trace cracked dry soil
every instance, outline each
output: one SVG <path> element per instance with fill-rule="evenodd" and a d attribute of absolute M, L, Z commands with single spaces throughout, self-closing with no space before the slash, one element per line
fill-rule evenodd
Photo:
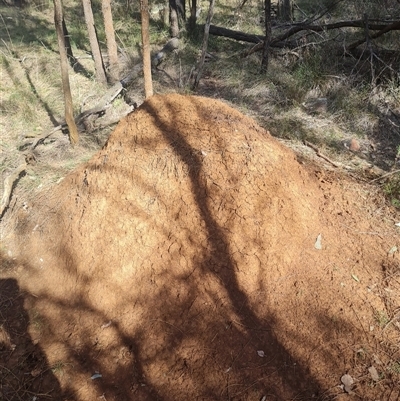
<path fill-rule="evenodd" d="M 387 207 L 375 188 L 297 161 L 295 155 L 247 117 L 217 100 L 173 94 L 153 97 L 119 124 L 102 150 L 50 190 L 43 193 L 31 207 L 16 217 L 14 234 L 8 240 L 0 274 L 0 361 L 0 398 L 7 400 L 37 399 L 60 400 L 306 400 L 399 399 L 399 375 L 386 369 L 390 361 L 400 360 L 399 346 L 384 347 L 382 343 L 395 345 L 400 333 L 395 324 L 381 328 L 376 320 L 377 313 L 396 310 L 400 305 L 400 253 L 388 251 L 399 244 L 398 213 Z M 350 395 L 340 388 L 340 377 L 347 372 L 356 380 Z M 373 364 L 382 375 L 379 382 L 371 380 L 367 370 Z M 322 250 L 314 245 L 320 234 Z"/>

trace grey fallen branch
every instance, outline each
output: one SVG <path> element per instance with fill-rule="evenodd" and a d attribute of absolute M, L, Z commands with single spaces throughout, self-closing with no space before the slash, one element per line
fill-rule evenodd
<path fill-rule="evenodd" d="M 377 178 L 374 179 L 369 182 L 372 183 L 383 179 L 395 174 L 400 173 L 400 169 L 399 169 L 392 171 L 382 175 Z"/>
<path fill-rule="evenodd" d="M 21 164 L 8 176 L 6 178 L 4 182 L 4 191 L 0 207 L 0 219 L 1 219 L 10 202 L 12 192 L 14 185 L 16 182 L 20 177 L 23 172 L 25 172 L 27 165 L 26 160 L 25 162 Z"/>
<path fill-rule="evenodd" d="M 333 161 L 329 158 L 320 152 L 319 148 L 313 144 L 307 141 L 304 141 L 304 144 L 314 150 L 319 157 L 325 160 L 334 166 L 334 167 L 339 168 L 341 165 Z"/>
<path fill-rule="evenodd" d="M 98 102 L 96 106 L 79 114 L 75 119 L 76 126 L 82 126 L 82 124 L 89 116 L 96 115 L 100 115 L 104 114 L 107 109 L 111 107 L 112 102 L 117 98 L 130 82 L 137 77 L 142 66 L 136 66 L 131 73 L 131 74 L 119 81 L 110 88 L 106 92 Z M 20 149 L 25 147 L 30 144 L 30 149 L 33 150 L 41 143 L 46 139 L 58 131 L 67 128 L 66 121 L 62 121 L 59 125 L 46 132 L 40 136 L 35 139 L 31 145 L 31 140 L 27 141 L 20 146 Z M 120 119 L 126 115 L 123 115 L 119 117 Z"/>
<path fill-rule="evenodd" d="M 85 119 L 92 115 L 100 115 L 104 113 L 112 105 L 108 104 L 103 106 L 98 106 L 83 112 L 75 118 L 75 122 L 77 126 L 81 126 Z M 47 138 L 52 135 L 59 130 L 66 129 L 68 124 L 64 120 L 61 124 L 55 127 L 49 131 L 36 138 L 30 147 L 31 151 L 34 149 Z"/>

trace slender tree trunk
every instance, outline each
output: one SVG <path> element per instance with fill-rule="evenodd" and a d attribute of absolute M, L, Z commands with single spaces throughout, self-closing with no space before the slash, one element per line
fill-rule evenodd
<path fill-rule="evenodd" d="M 169 0 L 164 0 L 163 20 L 164 25 L 166 28 L 169 24 L 169 19 L 170 13 L 169 8 Z"/>
<path fill-rule="evenodd" d="M 264 0 L 265 14 L 265 37 L 263 47 L 261 67 L 261 72 L 266 72 L 268 68 L 269 58 L 269 50 L 271 38 L 271 0 Z"/>
<path fill-rule="evenodd" d="M 179 29 L 178 14 L 176 0 L 169 0 L 170 18 L 170 33 L 172 38 L 175 37 L 179 37 Z"/>
<path fill-rule="evenodd" d="M 186 1 L 184 0 L 175 0 L 177 9 L 178 17 L 181 21 L 186 21 Z"/>
<path fill-rule="evenodd" d="M 65 119 L 67 123 L 69 131 L 69 137 L 71 145 L 73 146 L 79 142 L 79 136 L 73 115 L 73 104 L 69 81 L 68 68 L 68 60 L 66 48 L 65 39 L 63 28 L 63 8 L 61 0 L 54 0 L 54 19 L 58 40 L 61 68 L 62 84 L 64 96 L 65 110 Z"/>
<path fill-rule="evenodd" d="M 145 97 L 146 99 L 152 96 L 153 94 L 151 67 L 150 43 L 149 34 L 149 13 L 148 0 L 141 0 L 141 24 L 142 40 L 143 62 L 144 81 L 145 93 Z"/>
<path fill-rule="evenodd" d="M 293 16 L 292 15 L 292 7 L 291 0 L 279 0 L 278 3 L 278 16 L 280 20 L 287 21 L 287 22 L 292 21 Z"/>
<path fill-rule="evenodd" d="M 94 23 L 93 13 L 90 0 L 82 0 L 83 4 L 85 19 L 88 31 L 90 45 L 95 65 L 96 75 L 96 80 L 102 84 L 106 84 L 107 80 L 103 61 L 98 41 L 96 29 Z"/>
<path fill-rule="evenodd" d="M 102 0 L 102 9 L 104 21 L 105 30 L 107 46 L 107 51 L 109 59 L 111 75 L 114 81 L 118 78 L 119 70 L 119 66 L 118 53 L 114 30 L 112 13 L 110 0 Z"/>
<path fill-rule="evenodd" d="M 214 11 L 215 1 L 216 0 L 210 0 L 210 4 L 208 13 L 205 26 L 203 42 L 202 49 L 201 59 L 200 59 L 195 80 L 193 87 L 194 90 L 198 87 L 202 72 L 204 66 L 205 58 L 207 50 L 208 45 L 209 31 Z"/>
<path fill-rule="evenodd" d="M 63 34 L 65 42 L 65 46 L 69 63 L 73 69 L 76 62 L 76 58 L 74 57 L 70 41 L 70 37 L 68 32 L 64 17 L 63 16 L 62 22 L 62 26 Z"/>
<path fill-rule="evenodd" d="M 192 0 L 190 11 L 189 25 L 189 30 L 190 32 L 194 32 L 196 26 L 197 16 L 197 0 Z"/>

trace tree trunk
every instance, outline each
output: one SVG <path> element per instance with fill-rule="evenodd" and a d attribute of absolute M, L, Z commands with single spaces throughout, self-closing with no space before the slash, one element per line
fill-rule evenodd
<path fill-rule="evenodd" d="M 169 8 L 170 10 L 169 1 L 170 0 L 164 0 L 163 18 L 163 22 L 165 27 L 167 27 L 169 24 L 169 19 L 170 13 Z"/>
<path fill-rule="evenodd" d="M 65 46 L 67 54 L 67 58 L 72 68 L 74 68 L 75 65 L 77 61 L 73 54 L 72 47 L 71 48 L 70 38 L 65 21 L 64 16 L 62 19 L 62 26 L 63 34 L 65 42 Z"/>
<path fill-rule="evenodd" d="M 279 0 L 278 3 L 278 18 L 284 21 L 288 22 L 292 21 L 293 16 L 292 15 L 292 7 L 291 0 Z"/>
<path fill-rule="evenodd" d="M 179 37 L 179 31 L 178 14 L 176 0 L 169 0 L 170 18 L 170 31 L 171 37 Z"/>
<path fill-rule="evenodd" d="M 61 0 L 54 0 L 54 19 L 58 40 L 61 68 L 62 84 L 64 96 L 65 110 L 65 119 L 67 123 L 69 131 L 69 137 L 71 145 L 73 146 L 78 143 L 79 139 L 78 131 L 73 116 L 73 107 L 72 98 L 69 81 L 68 68 L 68 61 L 63 28 L 63 8 Z"/>
<path fill-rule="evenodd" d="M 197 16 L 197 0 L 192 0 L 190 11 L 190 15 L 188 27 L 189 27 L 189 32 L 194 32 L 196 26 Z"/>
<path fill-rule="evenodd" d="M 117 45 L 116 43 L 113 22 L 110 0 L 102 0 L 102 9 L 104 21 L 105 30 L 107 46 L 107 51 L 109 59 L 110 67 L 110 73 L 113 80 L 117 80 L 119 73 L 119 66 Z"/>
<path fill-rule="evenodd" d="M 263 47 L 262 57 L 261 68 L 261 72 L 266 72 L 268 68 L 269 56 L 269 50 L 271 38 L 271 0 L 264 0 L 265 10 L 265 37 Z"/>
<path fill-rule="evenodd" d="M 177 9 L 178 17 L 181 21 L 186 21 L 186 1 L 184 0 L 175 0 Z"/>
<path fill-rule="evenodd" d="M 145 96 L 146 99 L 152 96 L 153 94 L 152 80 L 151 67 L 150 42 L 149 35 L 149 13 L 148 0 L 141 0 L 141 23 L 142 41 L 143 63 L 144 80 Z"/>
<path fill-rule="evenodd" d="M 107 84 L 107 80 L 105 70 L 101 53 L 99 46 L 96 29 L 94 23 L 93 13 L 90 0 L 82 0 L 83 4 L 85 20 L 87 26 L 90 44 L 91 49 L 95 65 L 96 75 L 96 80 L 104 85 Z"/>
<path fill-rule="evenodd" d="M 201 58 L 198 66 L 197 73 L 193 87 L 195 90 L 198 86 L 201 76 L 204 65 L 208 44 L 209 33 L 211 22 L 213 16 L 215 3 L 215 0 L 210 0 L 210 4 L 208 13 L 205 26 L 203 42 Z"/>

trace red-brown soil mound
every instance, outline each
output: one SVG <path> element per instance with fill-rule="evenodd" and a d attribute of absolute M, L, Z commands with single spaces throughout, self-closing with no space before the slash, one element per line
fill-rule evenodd
<path fill-rule="evenodd" d="M 30 338 L 39 346 L 60 385 L 59 390 L 47 388 L 47 396 L 54 399 L 93 400 L 102 397 L 107 400 L 311 400 L 341 393 L 340 377 L 347 372 L 358 378 L 355 389 L 359 395 L 371 391 L 367 368 L 373 361 L 373 352 L 366 349 L 363 363 L 354 364 L 356 352 L 374 343 L 373 314 L 385 307 L 382 299 L 372 288 L 383 280 L 383 267 L 394 270 L 399 263 L 395 252 L 388 258 L 388 251 L 399 242 L 392 221 L 390 226 L 373 210 L 362 210 L 365 199 L 344 181 L 336 186 L 326 176 L 310 174 L 297 162 L 295 156 L 247 117 L 216 100 L 176 95 L 153 97 L 119 124 L 104 148 L 87 163 L 68 176 L 55 188 L 41 197 L 17 226 L 13 252 L 18 252 L 18 259 L 5 271 L 16 278 L 26 297 L 26 307 L 40 317 L 40 325 L 31 324 Z M 102 377 L 91 378 L 97 371 Z"/>

